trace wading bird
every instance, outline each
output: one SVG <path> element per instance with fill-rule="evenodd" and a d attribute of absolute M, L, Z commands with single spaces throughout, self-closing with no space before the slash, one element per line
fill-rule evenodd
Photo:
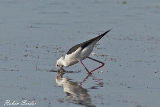
<path fill-rule="evenodd" d="M 63 66 L 66 66 L 67 67 L 77 63 L 80 62 L 85 69 L 88 73 L 88 74 L 92 74 L 92 72 L 104 66 L 104 62 L 99 61 L 88 56 L 90 55 L 90 54 L 93 50 L 94 46 L 104 35 L 108 33 L 111 29 L 98 36 L 87 41 L 76 45 L 69 49 L 70 50 L 66 53 L 65 57 L 62 57 L 58 59 L 56 65 L 59 69 L 63 68 Z M 101 63 L 101 66 L 100 66 L 96 68 L 91 71 L 89 71 L 83 63 L 82 60 L 86 59 L 87 58 L 88 58 L 99 63 Z"/>

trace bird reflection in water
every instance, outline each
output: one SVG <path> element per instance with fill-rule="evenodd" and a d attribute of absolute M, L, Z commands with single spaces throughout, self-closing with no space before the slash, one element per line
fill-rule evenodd
<path fill-rule="evenodd" d="M 82 83 L 89 77 L 89 75 L 79 84 L 78 82 L 74 82 L 72 81 L 68 78 L 63 78 L 64 73 L 65 75 L 65 71 L 66 70 L 62 69 L 58 72 L 58 75 L 56 77 L 56 84 L 57 82 L 58 86 L 62 86 L 64 89 L 64 91 L 66 94 L 67 101 L 77 104 L 82 105 L 89 107 L 95 107 L 95 106 L 91 104 L 91 99 L 89 94 L 88 93 L 87 89 L 86 89 L 82 87 Z"/>

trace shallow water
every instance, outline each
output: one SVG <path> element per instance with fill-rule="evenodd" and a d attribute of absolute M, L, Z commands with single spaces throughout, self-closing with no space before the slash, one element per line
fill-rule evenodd
<path fill-rule="evenodd" d="M 115 1 L 111 0 L 106 0 L 70 1 L 51 1 L 41 0 L 37 1 L 27 0 L 12 0 L 0 0 L 0 50 L 0 73 L 0 106 L 4 106 L 7 100 L 10 100 L 11 105 L 16 104 L 20 106 L 21 102 L 27 100 L 27 106 L 34 100 L 33 107 L 60 107 L 64 106 L 73 107 L 79 107 L 83 106 L 90 107 L 114 107 L 159 107 L 160 91 L 160 86 L 159 82 L 160 78 L 159 73 L 160 69 L 159 65 L 160 61 L 160 37 L 159 35 L 160 23 L 159 19 L 160 15 L 160 2 L 157 0 L 142 0 L 138 1 L 128 0 L 119 0 Z M 96 59 L 105 62 L 105 66 L 102 68 L 94 72 L 93 76 L 88 76 L 83 67 L 79 64 L 74 65 L 64 69 L 68 72 L 61 74 L 54 72 L 58 69 L 55 66 L 57 59 L 66 53 L 69 48 L 78 43 L 80 43 L 92 38 L 102 33 L 112 28 L 113 28 L 98 44 L 94 49 L 95 56 L 90 56 Z M 88 59 L 84 60 L 84 62 L 88 69 L 94 69 L 98 64 Z"/>

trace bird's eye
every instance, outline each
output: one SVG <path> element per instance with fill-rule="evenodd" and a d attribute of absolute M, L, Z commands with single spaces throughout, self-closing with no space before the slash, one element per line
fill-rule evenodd
<path fill-rule="evenodd" d="M 60 65 L 57 64 L 56 66 L 58 67 Z"/>

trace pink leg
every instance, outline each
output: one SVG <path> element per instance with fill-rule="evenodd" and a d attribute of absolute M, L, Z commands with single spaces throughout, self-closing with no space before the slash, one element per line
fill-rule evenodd
<path fill-rule="evenodd" d="M 79 61 L 84 67 L 87 72 L 90 73 L 89 71 L 85 66 L 82 61 Z"/>
<path fill-rule="evenodd" d="M 101 63 L 101 66 L 98 67 L 91 71 L 89 72 L 92 72 L 104 66 L 104 63 L 95 59 L 88 57 L 86 57 L 97 62 Z"/>

